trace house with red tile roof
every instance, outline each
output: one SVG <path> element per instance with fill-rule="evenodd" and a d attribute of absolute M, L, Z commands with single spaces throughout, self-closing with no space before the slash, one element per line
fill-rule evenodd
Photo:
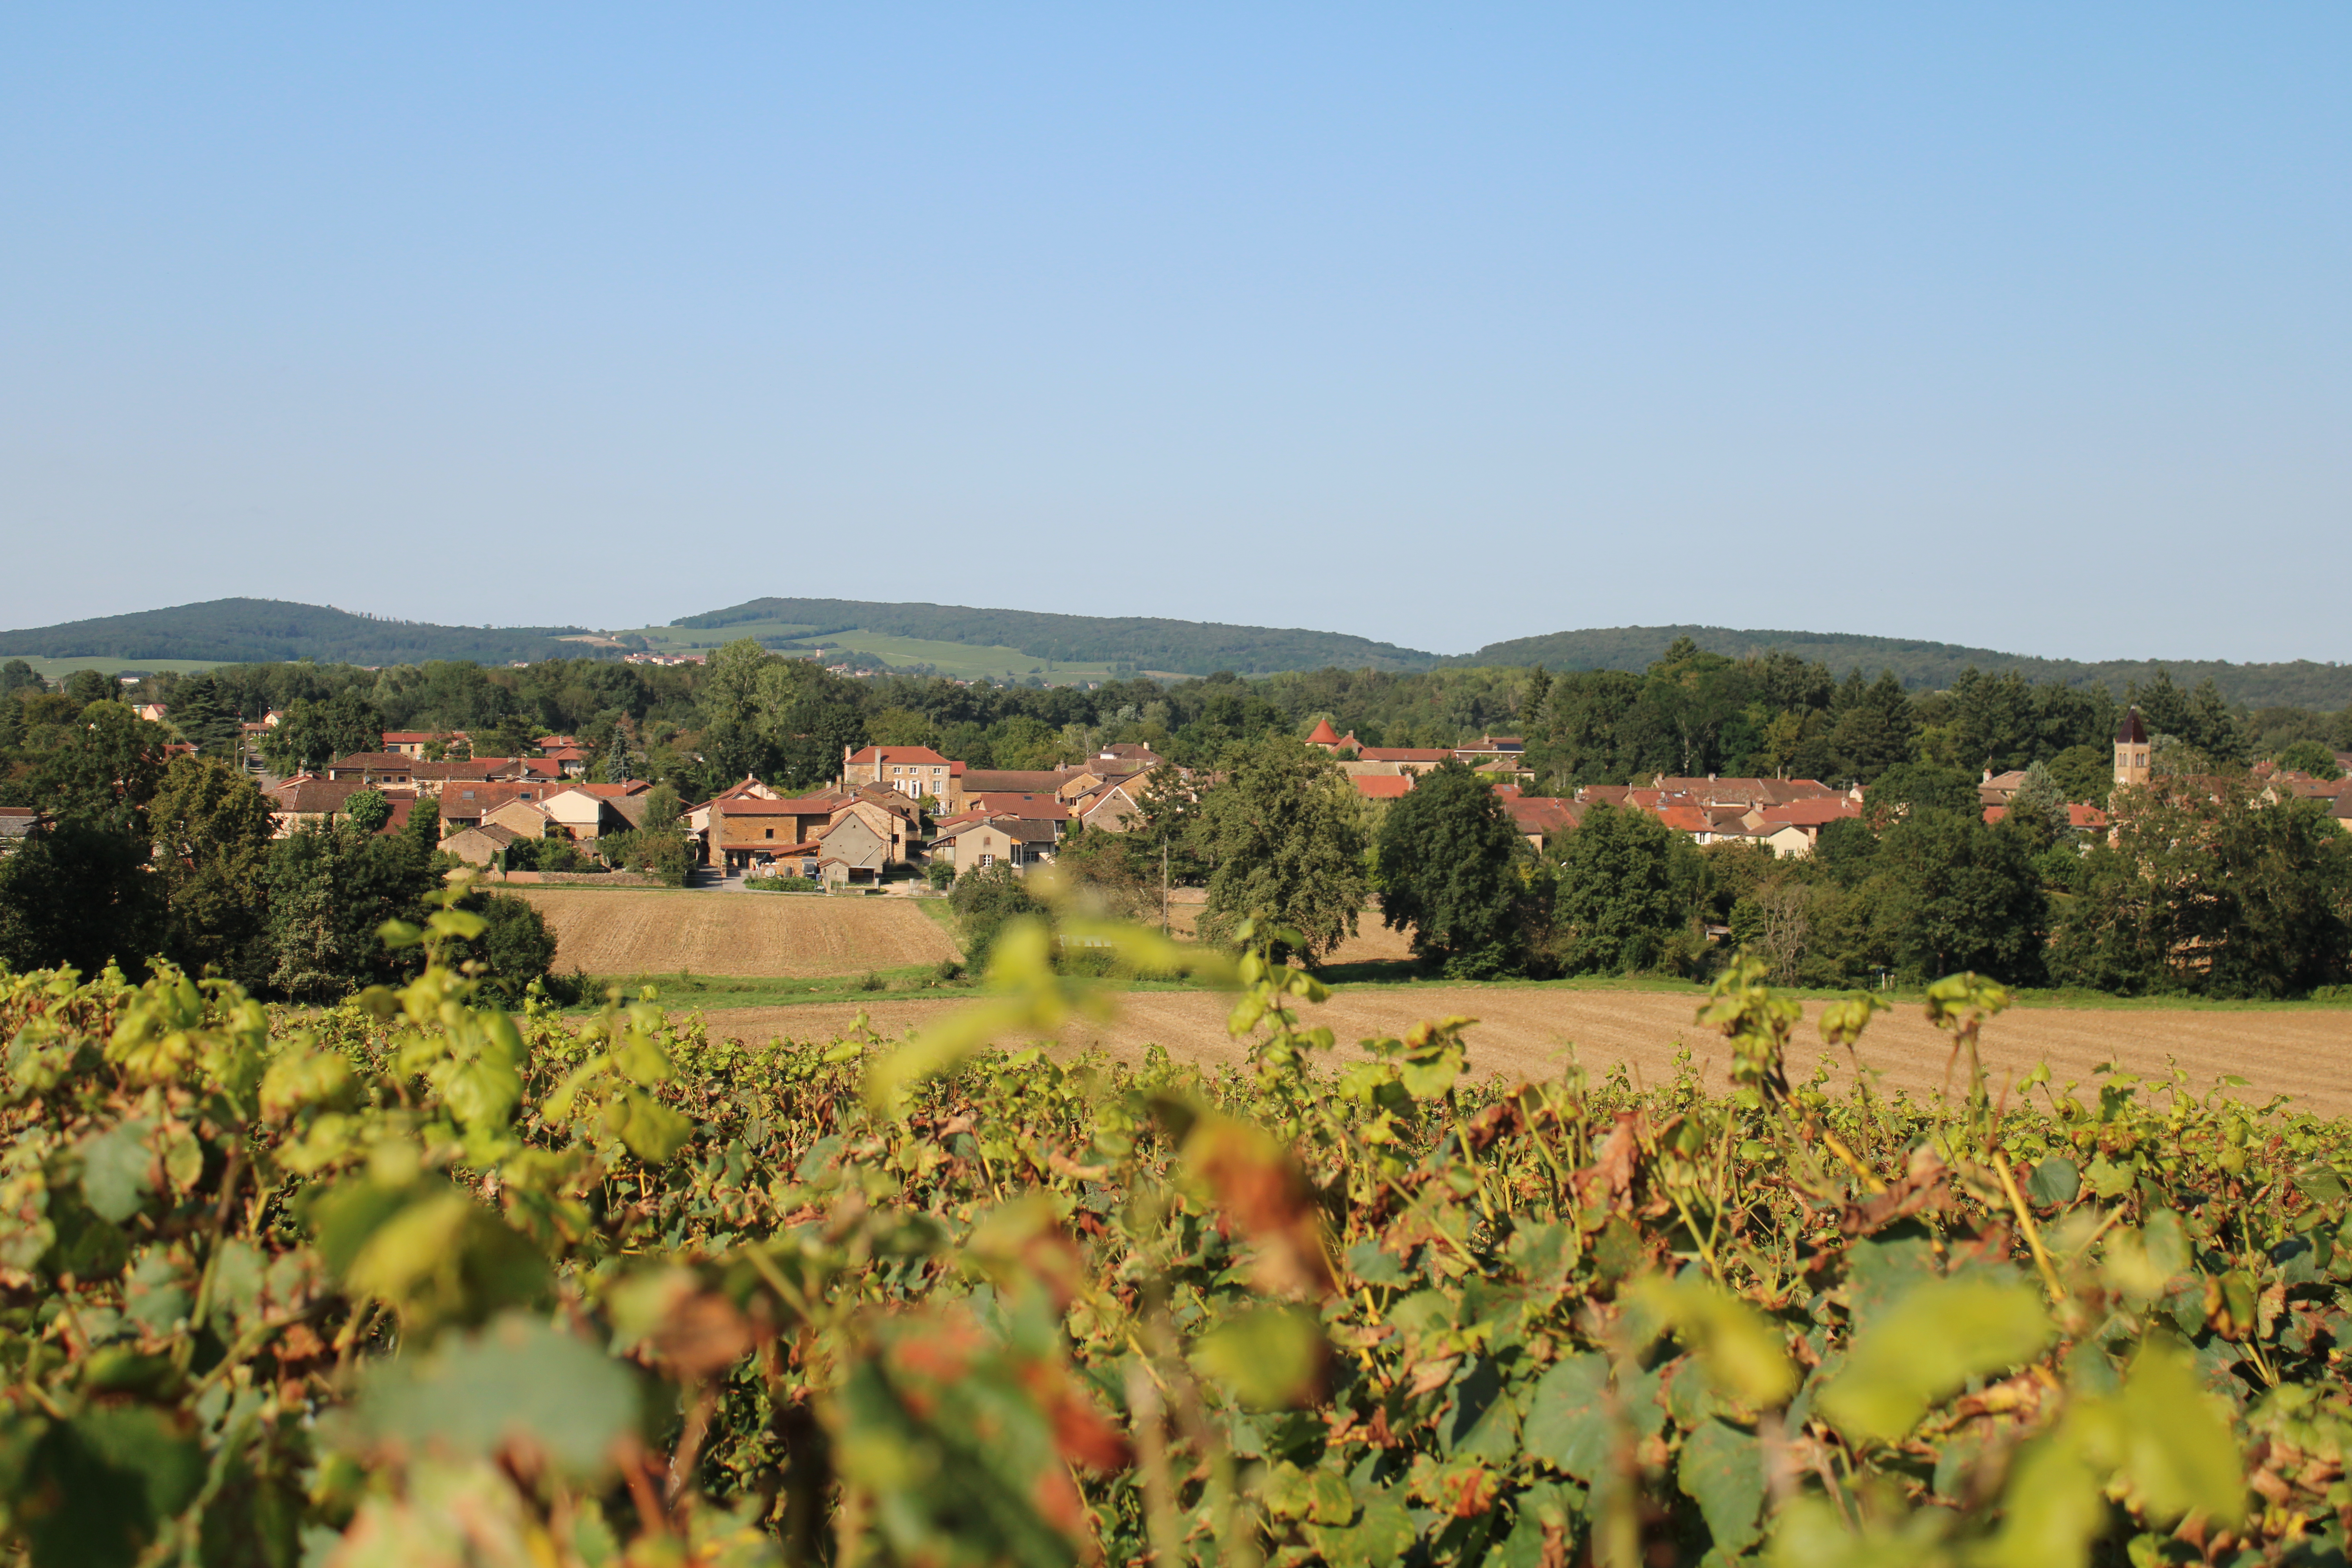
<path fill-rule="evenodd" d="M 1360 744 L 1351 731 L 1344 736 L 1340 735 L 1326 718 L 1318 721 L 1313 731 L 1306 737 L 1305 743 L 1332 754 L 1347 752 L 1361 752 Z"/>

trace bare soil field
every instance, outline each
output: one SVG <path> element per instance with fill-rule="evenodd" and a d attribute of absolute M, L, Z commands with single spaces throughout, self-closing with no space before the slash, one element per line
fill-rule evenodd
<path fill-rule="evenodd" d="M 620 890 L 520 887 L 510 889 L 539 908 L 558 937 L 557 970 L 619 976 L 689 973 L 711 975 L 807 978 L 928 963 L 961 956 L 945 929 L 911 902 L 901 899 L 827 898 L 809 895 Z"/>
<path fill-rule="evenodd" d="M 2297 1108 L 2331 1115 L 2352 1114 L 2352 1011 L 2107 1010 L 2037 1007 L 2010 1011 L 1986 1026 L 1981 1051 L 1995 1089 L 2046 1058 L 2058 1080 L 2089 1082 L 2094 1067 L 2109 1060 L 2143 1076 L 2162 1076 L 2176 1060 L 2200 1094 L 2224 1073 L 2243 1077 L 2252 1087 L 2231 1092 L 2256 1103 L 2273 1094 L 2292 1095 Z M 1727 1049 L 1720 1037 L 1693 1024 L 1700 994 L 1430 985 L 1341 991 L 1307 1019 L 1335 1030 L 1345 1060 L 1360 1037 L 1399 1034 L 1418 1020 L 1459 1014 L 1482 1020 L 1468 1033 L 1473 1073 L 1533 1079 L 1557 1076 L 1570 1053 L 1596 1079 L 1616 1066 L 1652 1084 L 1671 1075 L 1678 1045 L 1687 1044 L 1711 1088 L 1724 1088 Z M 1230 1000 L 1212 993 L 1129 994 L 1118 1020 L 1103 1029 L 1074 1026 L 1060 1042 L 1069 1049 L 1094 1044 L 1124 1059 L 1138 1059 L 1155 1042 L 1180 1058 L 1207 1064 L 1241 1061 L 1244 1053 L 1223 1030 Z M 1880 1016 L 1865 1037 L 1862 1053 L 1885 1091 L 1933 1092 L 1944 1080 L 1951 1046 L 1914 1004 Z M 709 1013 L 713 1034 L 758 1041 L 775 1036 L 828 1039 L 846 1028 L 859 1008 L 812 1005 Z M 958 1002 L 880 1001 L 865 1010 L 886 1035 L 913 1028 Z M 1791 1059 L 1792 1075 L 1809 1071 L 1820 1054 L 1817 1003 L 1809 1005 Z M 1839 1052 L 1836 1081 L 1849 1079 Z"/>

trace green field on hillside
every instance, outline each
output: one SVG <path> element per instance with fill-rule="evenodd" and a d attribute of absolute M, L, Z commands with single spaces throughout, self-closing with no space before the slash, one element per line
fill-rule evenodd
<path fill-rule="evenodd" d="M 641 637 L 656 652 L 709 651 L 741 637 L 808 639 L 828 650 L 848 650 L 882 658 L 896 669 L 926 664 L 946 678 L 964 679 L 1020 679 L 1033 674 L 1056 684 L 1087 680 L 1100 681 L 1116 679 L 1109 663 L 1054 661 L 1010 647 L 973 645 L 858 630 L 834 632 L 810 638 L 811 625 L 782 622 L 746 622 L 716 628 L 654 626 L 614 635 Z"/>
<path fill-rule="evenodd" d="M 34 656 L 9 656 L 22 658 L 40 677 L 52 681 L 83 669 L 93 669 L 109 676 L 138 672 L 151 673 L 170 670 L 189 673 L 216 668 L 227 661 L 171 658 L 134 659 L 95 658 L 48 658 Z"/>

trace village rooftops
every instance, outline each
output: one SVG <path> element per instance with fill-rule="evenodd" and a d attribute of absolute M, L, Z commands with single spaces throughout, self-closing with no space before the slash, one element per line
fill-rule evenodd
<path fill-rule="evenodd" d="M 1360 759 L 1367 762 L 1417 763 L 1434 764 L 1453 759 L 1456 755 L 1452 748 L 1398 748 L 1368 746 L 1360 748 Z"/>
<path fill-rule="evenodd" d="M 1360 795 L 1367 799 L 1397 799 L 1411 792 L 1415 782 L 1413 775 L 1406 773 L 1370 774 L 1352 774 L 1351 781 Z"/>
<path fill-rule="evenodd" d="M 966 796 L 987 794 L 1054 794 L 1076 773 L 1076 770 L 1026 770 L 968 769 L 962 776 L 962 787 Z"/>
<path fill-rule="evenodd" d="M 1843 796 L 1796 801 L 1759 808 L 1757 815 L 1764 823 L 1817 826 L 1860 815 L 1860 807 Z"/>
<path fill-rule="evenodd" d="M 948 842 L 974 828 L 992 827 L 1015 841 L 1030 844 L 1053 844 L 1059 835 L 1052 822 L 1022 817 L 1002 813 L 967 813 L 941 824 L 940 832 L 929 841 L 934 845 Z"/>
<path fill-rule="evenodd" d="M 966 795 L 967 809 L 982 813 L 1051 820 L 1067 820 L 1072 815 L 1071 803 L 1051 794 L 992 792 Z"/>
<path fill-rule="evenodd" d="M 845 757 L 845 764 L 855 767 L 920 767 L 928 769 L 961 768 L 960 764 L 926 746 L 905 746 L 879 747 L 870 745 Z"/>

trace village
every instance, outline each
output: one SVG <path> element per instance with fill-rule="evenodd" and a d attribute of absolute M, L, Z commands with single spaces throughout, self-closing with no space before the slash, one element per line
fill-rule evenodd
<path fill-rule="evenodd" d="M 688 843 L 690 885 L 720 886 L 748 878 L 795 878 L 813 887 L 911 891 L 940 886 L 963 869 L 1006 866 L 1016 872 L 1049 861 L 1072 832 L 1127 832 L 1143 815 L 1142 794 L 1158 774 L 1165 787 L 1196 791 L 1210 780 L 1136 743 L 1115 743 L 1083 760 L 1040 770 L 977 769 L 927 746 L 845 748 L 837 776 L 824 789 L 790 795 L 752 775 L 701 802 L 675 801 L 675 824 Z M 391 806 L 381 832 L 404 832 L 417 809 L 438 814 L 441 848 L 462 861 L 522 880 L 594 879 L 605 874 L 598 843 L 646 829 L 658 786 L 646 779 L 590 780 L 593 758 L 571 735 L 541 735 L 531 756 L 472 757 L 465 731 L 383 731 L 380 750 L 343 755 L 318 770 L 279 778 L 267 773 L 257 742 L 280 718 L 276 712 L 245 726 L 245 765 L 269 797 L 279 837 L 344 816 L 354 795 L 371 791 Z M 1654 775 L 1643 784 L 1580 785 L 1567 795 L 1537 795 L 1519 736 L 1488 735 L 1454 748 L 1367 745 L 1319 720 L 1303 741 L 1330 757 L 1371 810 L 1405 796 L 1433 768 L 1457 762 L 1488 782 L 1529 847 L 1539 852 L 1600 805 L 1644 812 L 1698 846 L 1748 843 L 1786 858 L 1811 855 L 1825 827 L 1865 814 L 1869 789 L 1801 778 Z M 2352 832 L 2352 753 L 2338 759 L 2347 776 L 2330 780 L 2263 763 L 2255 770 L 2265 799 L 2315 798 Z M 2149 782 L 2149 736 L 2133 710 L 2115 738 L 2115 783 Z M 580 871 L 515 869 L 515 847 L 556 840 L 579 847 Z M 1986 772 L 1977 792 L 1985 821 L 2001 820 L 2027 773 Z M 2069 804 L 2067 829 L 2079 839 L 2111 834 L 2114 825 L 2101 805 Z M 0 811 L 0 842 L 31 830 L 30 813 Z M 140 716 L 166 722 L 167 709 L 150 703 Z"/>

